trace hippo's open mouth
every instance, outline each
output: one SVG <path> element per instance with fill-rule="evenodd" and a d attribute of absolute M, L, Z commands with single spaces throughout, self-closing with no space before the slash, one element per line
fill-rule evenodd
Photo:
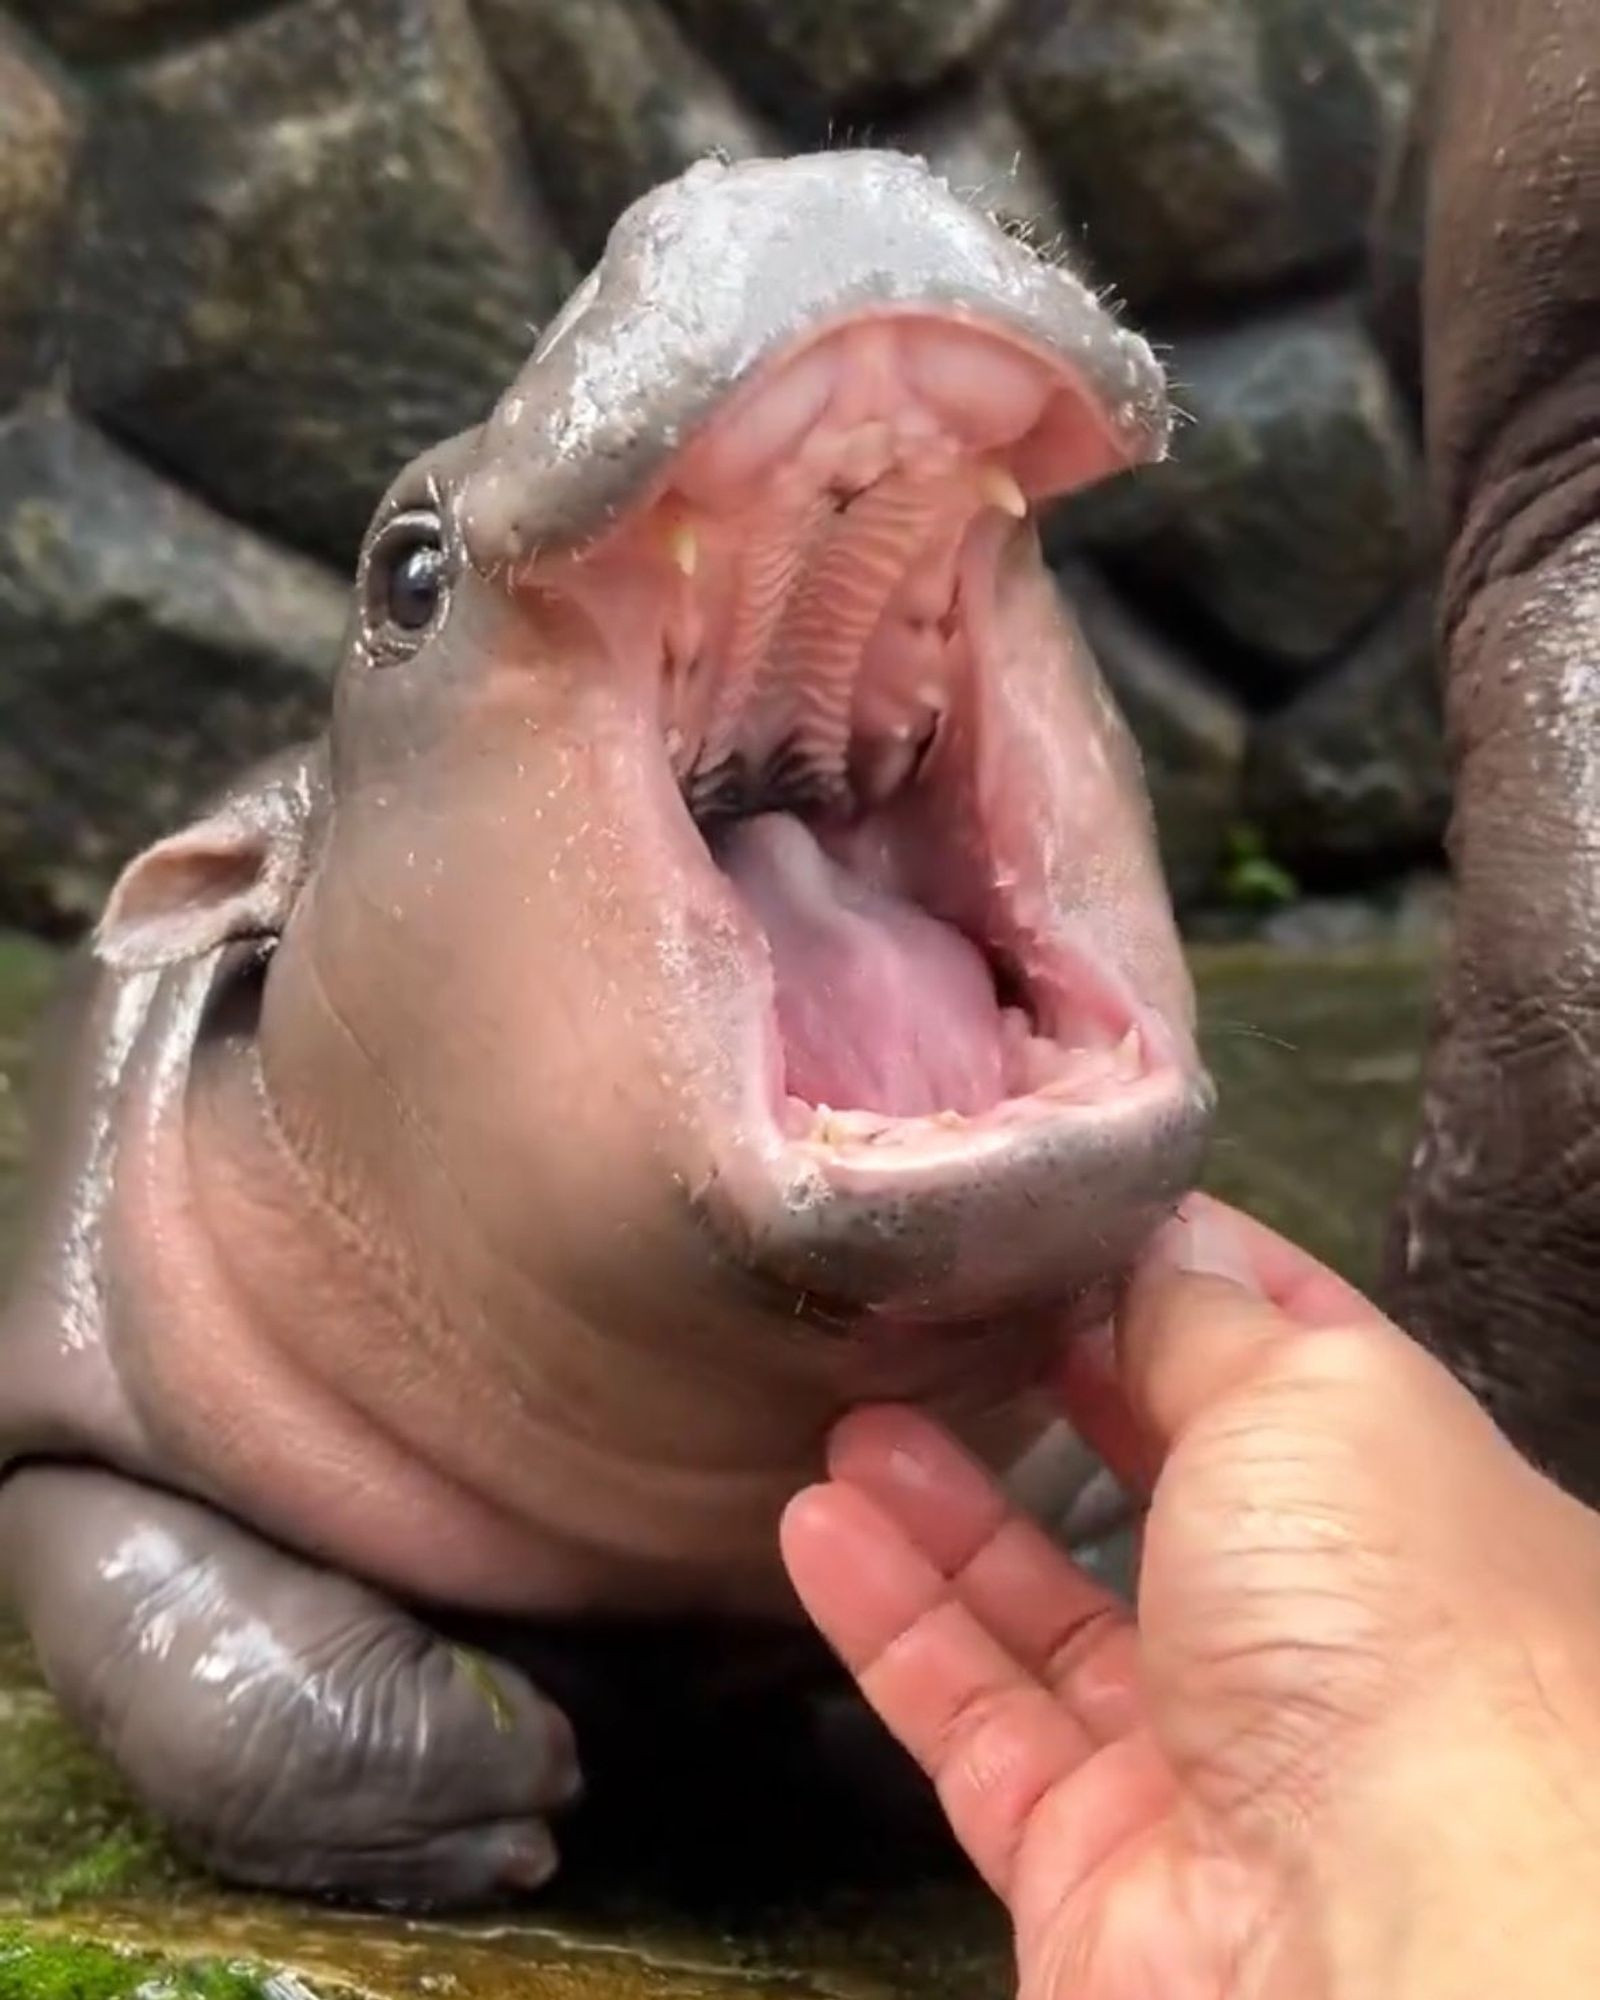
<path fill-rule="evenodd" d="M 608 549 L 664 592 L 661 730 L 674 775 L 707 848 L 752 921 L 771 997 L 770 1107 L 781 1133 L 812 1156 L 897 1168 L 1006 1144 L 1022 1125 L 1123 1105 L 1172 1081 L 1175 1052 L 1167 1025 L 1061 915 L 1060 874 L 1077 807 L 1052 796 L 1046 822 L 1011 754 L 1029 719 L 1022 683 L 1068 663 L 1015 656 L 1062 640 L 1007 602 L 1007 558 L 1034 494 L 1073 488 L 1118 462 L 1110 426 L 1064 365 L 982 326 L 944 317 L 876 314 L 825 331 L 759 369 L 674 459 Z M 1080 757 L 1106 760 L 1099 731 L 1077 747 Z M 595 572 L 613 582 L 622 566 L 603 559 Z"/>
<path fill-rule="evenodd" d="M 541 393 L 502 405 L 463 510 L 476 552 L 582 611 L 593 640 L 631 690 L 647 680 L 654 710 L 628 753 L 663 762 L 632 781 L 671 918 L 678 1008 L 715 989 L 715 1011 L 688 1040 L 715 1040 L 684 1183 L 742 1263 L 847 1309 L 960 1318 L 1081 1291 L 1115 1273 L 1191 1180 L 1209 1123 L 1210 1091 L 1193 1046 L 1192 1001 L 1158 867 L 1136 754 L 1039 551 L 1032 507 L 1160 453 L 1168 420 L 1153 359 L 1081 287 L 911 180 L 905 201 L 942 201 L 937 243 L 899 242 L 901 205 L 886 206 L 847 301 L 780 314 L 743 355 L 703 368 L 694 345 L 705 324 L 667 299 L 645 320 L 581 293 L 540 348 Z M 639 387 L 670 351 L 688 383 L 664 423 Z M 640 267 L 654 284 L 665 254 L 648 207 L 638 217 Z M 862 179 L 883 197 L 912 170 L 867 163 Z M 946 269 L 970 251 L 982 278 Z"/>

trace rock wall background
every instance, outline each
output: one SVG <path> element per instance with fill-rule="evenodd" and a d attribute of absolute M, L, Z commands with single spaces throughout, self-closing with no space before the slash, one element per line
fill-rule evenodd
<path fill-rule="evenodd" d="M 1147 751 L 1173 881 L 1186 907 L 1281 894 L 1284 870 L 1309 886 L 1377 885 L 1436 855 L 1446 800 L 1428 621 L 1429 550 L 1415 426 L 1404 235 L 1368 284 L 1369 220 L 1386 163 L 1405 133 L 1416 0 L 261 0 L 14 0 L 0 12 L 0 921 L 69 932 L 89 915 L 119 859 L 241 760 L 318 724 L 344 615 L 343 575 L 376 495 L 413 451 L 481 416 L 629 199 L 712 147 L 733 155 L 850 141 L 897 141 L 929 155 L 962 190 L 1083 259 L 1166 351 L 1188 427 L 1173 462 L 1061 511 L 1048 543 Z"/>

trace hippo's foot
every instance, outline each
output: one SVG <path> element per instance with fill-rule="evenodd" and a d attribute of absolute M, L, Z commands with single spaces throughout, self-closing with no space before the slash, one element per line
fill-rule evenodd
<path fill-rule="evenodd" d="M 199 1505 L 95 1469 L 43 1466 L 19 1470 L 0 1490 L 0 1566 L 59 1701 L 187 1851 L 218 1874 L 245 1884 L 416 1907 L 468 1903 L 539 1885 L 556 1869 L 556 1848 L 545 1817 L 576 1800 L 580 1781 L 572 1728 L 520 1673 L 446 1644 L 370 1589 L 293 1557 Z"/>

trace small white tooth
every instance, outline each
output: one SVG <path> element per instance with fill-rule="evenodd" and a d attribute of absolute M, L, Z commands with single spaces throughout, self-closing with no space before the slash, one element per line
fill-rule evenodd
<path fill-rule="evenodd" d="M 811 1136 L 818 1143 L 832 1146 L 838 1144 L 842 1134 L 839 1121 L 832 1108 L 823 1103 L 815 1107 L 812 1125 Z"/>
<path fill-rule="evenodd" d="M 1018 520 L 1025 518 L 1028 510 L 1027 500 L 1018 482 L 1009 470 L 991 462 L 981 468 L 978 481 L 980 493 L 986 502 Z"/>
<path fill-rule="evenodd" d="M 862 800 L 869 805 L 883 803 L 895 794 L 907 780 L 917 760 L 917 746 L 897 732 L 895 737 L 874 746 L 871 751 L 861 756 L 854 778 L 855 787 Z"/>
<path fill-rule="evenodd" d="M 674 523 L 669 533 L 668 544 L 671 558 L 676 568 L 687 578 L 692 578 L 697 571 L 699 555 L 699 542 L 694 527 L 687 520 Z"/>
<path fill-rule="evenodd" d="M 1112 1058 L 1114 1071 L 1120 1077 L 1137 1077 L 1142 1065 L 1142 1043 L 1139 1031 L 1136 1025 L 1130 1028 L 1115 1050 Z"/>

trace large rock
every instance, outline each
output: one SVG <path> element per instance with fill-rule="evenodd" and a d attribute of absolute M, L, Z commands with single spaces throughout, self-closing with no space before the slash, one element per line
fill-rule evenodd
<path fill-rule="evenodd" d="M 0 405 L 45 373 L 51 358 L 45 343 L 54 315 L 69 224 L 80 122 L 75 93 L 53 63 L 0 17 Z"/>
<path fill-rule="evenodd" d="M 1426 187 L 1432 84 L 1428 47 L 1436 17 L 1437 0 L 1417 0 L 1420 15 L 1414 65 L 1414 88 L 1404 122 L 1384 164 L 1372 215 L 1367 289 L 1369 316 L 1378 344 L 1416 418 L 1420 421 L 1423 393 L 1421 302 L 1426 226 Z"/>
<path fill-rule="evenodd" d="M 905 96 L 933 84 L 975 55 L 1010 13 L 1009 0 L 674 0 L 675 11 L 700 41 L 772 116 L 809 136 L 825 136 L 829 112 Z"/>
<path fill-rule="evenodd" d="M 242 28 L 129 72 L 106 96 L 96 127 L 84 241 L 75 265 L 74 386 L 94 413 L 229 511 L 318 553 L 348 559 L 381 488 L 417 450 L 478 420 L 526 355 L 534 330 L 559 300 L 572 277 L 531 189 L 511 114 L 482 53 L 463 0 L 303 0 Z"/>
<path fill-rule="evenodd" d="M 568 243 L 586 263 L 598 257 L 614 219 L 635 198 L 710 152 L 737 159 L 782 149 L 734 98 L 711 65 L 689 46 L 656 0 L 476 0 L 485 40 L 522 119 L 526 141 Z"/>
<path fill-rule="evenodd" d="M 1246 773 L 1246 811 L 1275 853 L 1306 879 L 1389 873 L 1438 854 L 1446 827 L 1450 797 L 1431 598 L 1421 593 L 1378 627 L 1346 662 L 1261 725 L 1251 746 Z"/>
<path fill-rule="evenodd" d="M 1382 150 L 1403 102 L 1412 0 L 1077 0 L 1056 11 L 1045 37 L 1020 39 L 1011 65 L 1011 86 L 1058 180 L 1067 211 L 1085 225 L 1091 254 L 1127 298 L 1141 306 L 1175 297 L 1252 288 L 1357 252 Z"/>
<path fill-rule="evenodd" d="M 91 916 L 120 860 L 249 760 L 318 727 L 326 711 L 326 677 L 337 656 L 348 596 L 337 579 L 229 524 L 137 465 L 77 420 L 54 409 L 29 409 L 0 426 L 0 919 L 67 928 Z"/>
<path fill-rule="evenodd" d="M 1425 546 L 1420 478 L 1411 432 L 1391 380 L 1354 311 L 1342 304 L 1288 312 L 1232 332 L 1180 342 L 1172 359 L 1177 401 L 1193 420 L 1179 431 L 1172 460 L 1123 479 L 1063 510 L 1054 532 L 1109 551 L 1145 587 L 1209 621 L 1240 679 L 1285 686 L 1342 652 L 1415 577 Z"/>
<path fill-rule="evenodd" d="M 1366 250 L 1369 215 L 1387 163 L 1403 132 L 1411 97 L 1418 12 L 1426 0 L 1250 0 L 1260 27 L 1263 73 L 1279 114 L 1305 261 L 1333 258 L 1359 259 Z"/>
<path fill-rule="evenodd" d="M 1014 94 L 1057 181 L 1068 212 L 1083 224 L 1096 267 L 1113 275 L 1122 295 L 1141 305 L 1181 291 L 1211 290 L 1269 279 L 1295 264 L 1298 252 L 1282 132 L 1265 86 L 1252 10 L 1238 0 L 1082 0 L 1059 11 L 1043 40 L 1020 43 L 1011 70 Z"/>
<path fill-rule="evenodd" d="M 221 25 L 271 4 L 271 0 L 11 0 L 12 11 L 30 22 L 66 56 L 89 62 L 116 60 L 161 44 L 166 39 Z"/>
<path fill-rule="evenodd" d="M 0 416 L 42 390 L 58 394 L 195 501 L 292 549 L 346 568 L 378 491 L 408 456 L 482 416 L 626 204 L 694 158 L 840 143 L 896 142 L 926 156 L 953 186 L 1047 249 L 1060 244 L 1173 355 L 1177 402 L 1200 420 L 1180 432 L 1176 462 L 1066 511 L 1055 553 L 1089 551 L 1117 591 L 1108 650 L 1140 662 L 1121 690 L 1146 748 L 1174 878 L 1186 902 L 1198 885 L 1233 767 L 1237 701 L 1276 706 L 1348 656 L 1415 575 L 1416 513 L 1416 285 L 1421 223 L 1414 149 L 1380 176 L 1379 157 L 1405 123 L 1415 24 L 1434 0 L 0 0 Z M 1369 236 L 1379 244 L 1378 278 L 1365 287 L 1360 256 Z M 1397 395 L 1375 353 L 1373 328 L 1402 375 Z"/>
<path fill-rule="evenodd" d="M 1174 897 L 1184 907 L 1213 888 L 1226 837 L 1238 816 L 1247 724 L 1240 706 L 1134 613 L 1087 563 L 1063 564 L 1059 579 L 1100 667 L 1140 745 L 1156 815 L 1164 865 Z"/>

